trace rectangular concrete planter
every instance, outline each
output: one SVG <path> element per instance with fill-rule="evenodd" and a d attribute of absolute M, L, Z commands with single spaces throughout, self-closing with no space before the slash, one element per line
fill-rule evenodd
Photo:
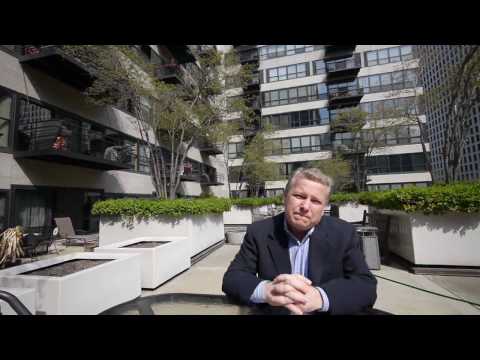
<path fill-rule="evenodd" d="M 141 295 L 140 264 L 140 256 L 136 254 L 118 254 L 76 253 L 25 264 L 0 271 L 0 286 L 4 287 L 27 288 L 34 288 L 36 295 L 36 311 L 52 315 L 94 315 L 120 304 L 134 299 Z M 111 259 L 113 260 L 63 277 L 28 275 L 19 275 L 22 273 L 39 269 L 75 259 Z"/>
<path fill-rule="evenodd" d="M 397 211 L 378 209 L 380 213 L 391 215 L 389 237 L 389 247 L 392 252 L 417 265 L 458 266 L 480 266 L 480 214 L 466 214 L 426 215 L 417 213 L 413 214 Z"/>
<path fill-rule="evenodd" d="M 95 249 L 96 253 L 141 254 L 141 280 L 142 288 L 153 289 L 190 267 L 190 249 L 187 237 L 145 237 L 132 239 L 101 247 Z M 156 247 L 148 248 L 129 248 L 125 246 L 145 241 L 162 242 L 166 241 L 169 242 Z"/>
<path fill-rule="evenodd" d="M 141 220 L 135 219 L 130 223 L 118 217 L 112 218 L 102 217 L 100 220 L 99 243 L 100 247 L 131 239 L 145 237 L 178 236 L 187 237 L 190 249 L 190 257 L 194 256 L 211 246 L 223 240 L 224 240 L 224 226 L 222 214 L 211 214 L 199 216 L 190 216 L 183 218 L 175 219 L 164 217 L 157 217 L 146 220 Z"/>
<path fill-rule="evenodd" d="M 223 213 L 223 220 L 225 225 L 248 225 L 252 223 L 253 218 L 252 211 L 251 207 L 246 207 L 232 206 L 230 211 Z"/>
<path fill-rule="evenodd" d="M 368 213 L 368 206 L 352 202 L 342 203 L 337 204 L 339 212 L 339 218 L 348 222 L 359 222 L 363 220 L 363 214 L 366 209 Z"/>
<path fill-rule="evenodd" d="M 20 288 L 0 287 L 0 290 L 8 292 L 12 294 L 18 298 L 32 314 L 35 314 L 35 309 L 36 297 L 34 288 Z M 0 300 L 0 307 L 2 315 L 17 315 L 17 313 L 11 308 L 9 304 L 2 300 Z"/>

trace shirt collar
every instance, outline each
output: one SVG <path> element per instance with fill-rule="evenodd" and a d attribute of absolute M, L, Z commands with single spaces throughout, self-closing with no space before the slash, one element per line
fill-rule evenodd
<path fill-rule="evenodd" d="M 287 222 L 286 217 L 284 217 L 284 229 L 288 236 L 290 240 L 291 240 L 299 244 L 301 244 L 305 242 L 315 230 L 315 226 L 312 227 L 306 234 L 303 238 L 302 240 L 298 240 L 298 238 L 290 232 Z"/>

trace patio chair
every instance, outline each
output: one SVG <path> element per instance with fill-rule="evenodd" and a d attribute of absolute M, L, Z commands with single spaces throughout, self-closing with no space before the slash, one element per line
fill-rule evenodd
<path fill-rule="evenodd" d="M 98 234 L 88 234 L 83 230 L 74 230 L 70 217 L 64 217 L 62 218 L 53 218 L 58 228 L 59 233 L 60 237 L 65 238 L 66 242 L 66 245 L 73 243 L 77 244 L 79 242 L 83 245 L 85 250 L 90 249 L 96 246 L 98 239 Z"/>
<path fill-rule="evenodd" d="M 50 247 L 53 245 L 57 254 L 59 254 L 58 250 L 55 243 L 55 230 L 50 227 L 45 227 L 41 228 L 32 228 L 28 229 L 23 236 L 23 249 L 26 256 L 36 260 L 37 255 L 43 253 L 48 254 Z"/>

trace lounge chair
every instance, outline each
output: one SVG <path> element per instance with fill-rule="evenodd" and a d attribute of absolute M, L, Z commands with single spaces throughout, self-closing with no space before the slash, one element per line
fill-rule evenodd
<path fill-rule="evenodd" d="M 84 247 L 86 250 L 96 246 L 98 242 L 98 234 L 88 234 L 83 230 L 74 230 L 70 217 L 65 217 L 63 218 L 55 218 L 54 220 L 58 228 L 59 232 L 59 236 L 66 239 L 66 245 L 73 243 L 78 244 L 79 241 Z"/>

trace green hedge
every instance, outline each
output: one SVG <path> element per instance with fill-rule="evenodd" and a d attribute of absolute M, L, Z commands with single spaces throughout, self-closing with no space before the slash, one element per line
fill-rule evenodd
<path fill-rule="evenodd" d="M 278 197 L 262 198 L 241 198 L 231 199 L 232 205 L 235 205 L 241 207 L 259 207 L 261 206 L 274 204 L 277 205 L 283 205 L 283 197 L 281 196 L 276 196 Z"/>
<path fill-rule="evenodd" d="M 333 194 L 331 201 L 333 203 L 338 203 L 350 201 L 358 202 L 365 205 L 370 205 L 378 208 L 404 211 L 409 213 L 416 212 L 421 212 L 425 214 L 442 214 L 447 212 L 468 213 L 480 212 L 480 183 L 457 183 L 448 185 L 436 185 L 424 188 L 418 187 L 410 187 L 388 191 L 374 192 L 366 192 L 354 194 Z"/>
<path fill-rule="evenodd" d="M 231 201 L 228 199 L 216 198 L 194 199 L 181 199 L 169 200 L 147 199 L 133 199 L 127 198 L 125 199 L 114 199 L 96 202 L 92 209 L 92 214 L 100 216 L 111 216 L 149 218 L 157 216 L 165 216 L 179 218 L 191 215 L 221 214 L 225 211 L 229 211 L 231 207 Z"/>

